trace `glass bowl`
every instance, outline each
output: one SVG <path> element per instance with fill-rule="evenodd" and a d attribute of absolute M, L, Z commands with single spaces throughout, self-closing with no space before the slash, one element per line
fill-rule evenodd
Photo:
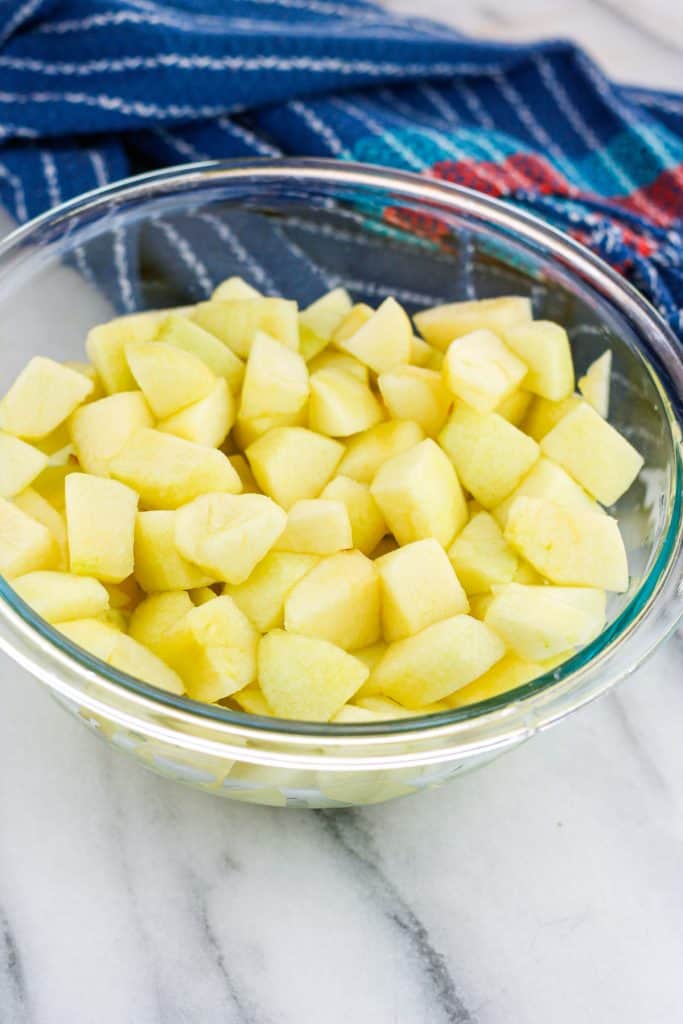
<path fill-rule="evenodd" d="M 626 538 L 632 574 L 631 590 L 610 600 L 608 626 L 595 641 L 553 671 L 509 693 L 469 707 L 433 715 L 369 725 L 325 725 L 261 718 L 169 695 L 113 669 L 74 646 L 39 618 L 0 579 L 0 645 L 49 689 L 60 703 L 103 738 L 159 773 L 231 799 L 282 806 L 326 807 L 374 803 L 437 785 L 508 750 L 590 701 L 630 673 L 674 627 L 683 613 L 682 478 L 683 367 L 679 343 L 660 317 L 632 287 L 584 248 L 530 216 L 471 191 L 408 174 L 334 161 L 280 161 L 205 163 L 153 173 L 100 189 L 59 207 L 9 235 L 0 245 L 0 318 L 2 391 L 33 354 L 80 359 L 87 329 L 116 313 L 197 302 L 225 277 L 239 273 L 264 292 L 296 296 L 302 305 L 339 283 L 357 299 L 376 303 L 391 293 L 411 311 L 442 301 L 514 293 L 532 295 L 536 315 L 558 320 L 568 327 L 579 373 L 608 346 L 615 356 L 611 420 L 644 454 L 646 467 L 616 508 Z"/>

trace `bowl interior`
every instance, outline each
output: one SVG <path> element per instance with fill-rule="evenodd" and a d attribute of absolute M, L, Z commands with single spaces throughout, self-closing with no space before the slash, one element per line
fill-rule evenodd
<path fill-rule="evenodd" d="M 228 179 L 204 170 L 166 187 L 144 185 L 83 204 L 55 218 L 45 218 L 0 258 L 0 391 L 4 391 L 31 356 L 42 354 L 61 359 L 83 359 L 86 330 L 113 315 L 204 300 L 221 280 L 236 273 L 264 292 L 296 298 L 302 306 L 333 286 L 345 286 L 356 300 L 375 304 L 392 294 L 411 312 L 440 302 L 513 293 L 531 295 L 536 317 L 558 320 L 569 330 L 578 374 L 609 347 L 614 355 L 610 421 L 640 450 L 647 464 L 639 479 L 615 507 L 626 540 L 632 575 L 630 591 L 609 600 L 609 623 L 624 623 L 661 570 L 677 496 L 676 426 L 669 398 L 655 369 L 652 353 L 613 297 L 602 293 L 553 252 L 552 242 L 533 241 L 493 221 L 453 193 L 453 202 L 421 199 L 403 189 L 299 175 Z"/>

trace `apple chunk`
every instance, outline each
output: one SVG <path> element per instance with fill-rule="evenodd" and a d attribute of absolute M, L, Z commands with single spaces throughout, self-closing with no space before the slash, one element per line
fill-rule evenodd
<path fill-rule="evenodd" d="M 276 628 L 282 628 L 284 621 L 284 607 L 287 596 L 297 583 L 320 561 L 316 555 L 271 550 L 258 564 L 244 583 L 236 585 L 226 584 L 224 593 L 229 594 L 258 630 L 263 633 Z"/>
<path fill-rule="evenodd" d="M 421 336 L 430 344 L 445 350 L 453 340 L 476 330 L 485 329 L 501 335 L 514 324 L 528 322 L 532 319 L 530 299 L 520 296 L 504 296 L 495 298 L 457 302 L 434 307 L 422 311 L 413 317 Z"/>
<path fill-rule="evenodd" d="M 54 568 L 59 558 L 59 550 L 53 535 L 45 525 L 27 514 L 8 500 L 0 498 L 0 574 L 10 578 L 37 570 Z"/>
<path fill-rule="evenodd" d="M 51 623 L 57 623 L 77 619 L 95 617 L 109 608 L 109 596 L 104 586 L 95 578 L 54 571 L 35 571 L 13 579 L 12 585 L 21 598 L 35 610 L 38 614 Z"/>
<path fill-rule="evenodd" d="M 580 587 L 538 586 L 510 583 L 497 588 L 485 614 L 485 621 L 520 658 L 533 662 L 540 662 L 589 643 L 599 634 L 605 623 L 606 598 L 604 591 Z"/>
<path fill-rule="evenodd" d="M 303 499 L 293 505 L 288 514 L 286 527 L 274 546 L 279 550 L 324 555 L 351 548 L 353 544 L 351 525 L 345 503 L 331 499 L 320 498 L 318 499 Z"/>
<path fill-rule="evenodd" d="M 270 430 L 247 448 L 246 455 L 254 475 L 261 489 L 285 509 L 289 509 L 299 499 L 317 497 L 334 473 L 344 451 L 342 444 L 312 431 L 297 427 L 283 427 Z"/>
<path fill-rule="evenodd" d="M 49 358 L 34 357 L 20 373 L 0 403 L 0 426 L 9 433 L 28 440 L 43 438 L 57 428 L 94 390 L 93 383 L 83 375 Z"/>
<path fill-rule="evenodd" d="M 574 390 L 574 370 L 570 345 L 567 333 L 559 324 L 549 321 L 533 321 L 515 325 L 506 330 L 504 338 L 507 345 L 527 366 L 529 371 L 524 382 L 524 388 L 553 402 L 568 398 Z"/>
<path fill-rule="evenodd" d="M 132 574 L 134 566 L 134 534 L 138 495 L 128 487 L 116 481 L 81 473 L 73 473 L 66 479 L 66 518 L 71 572 L 113 583 L 121 582 Z"/>
<path fill-rule="evenodd" d="M 442 370 L 444 383 L 449 393 L 482 413 L 490 412 L 517 389 L 527 375 L 527 366 L 492 332 L 485 330 L 477 330 L 453 341 L 447 350 Z"/>
<path fill-rule="evenodd" d="M 141 588 L 148 593 L 190 589 L 200 587 L 215 581 L 197 566 L 183 558 L 175 544 L 175 532 L 176 512 L 166 510 L 152 510 L 138 513 L 135 530 L 135 576 Z"/>
<path fill-rule="evenodd" d="M 337 346 L 363 363 L 376 373 L 382 373 L 410 361 L 412 341 L 412 328 L 408 316 L 396 300 L 390 297 L 386 299 L 356 331 L 343 339 L 338 332 L 335 336 L 335 342 Z"/>
<path fill-rule="evenodd" d="M 154 420 L 142 391 L 126 391 L 117 393 L 82 406 L 73 413 L 68 422 L 70 434 L 81 467 L 85 472 L 100 476 L 109 476 L 109 463 L 137 430 L 153 426 Z"/>
<path fill-rule="evenodd" d="M 376 560 L 375 564 L 380 576 L 383 634 L 385 641 L 392 642 L 414 634 L 437 621 L 468 611 L 469 606 L 465 592 L 444 550 L 436 540 L 427 539 L 411 543 Z"/>
<path fill-rule="evenodd" d="M 338 467 L 338 473 L 362 483 L 371 483 L 382 464 L 391 458 L 413 447 L 424 439 L 424 431 L 416 422 L 393 420 L 386 423 L 379 424 L 349 439 L 345 453 Z"/>
<path fill-rule="evenodd" d="M 494 585 L 510 582 L 513 578 L 518 566 L 517 556 L 507 542 L 496 520 L 484 510 L 475 515 L 458 535 L 449 550 L 448 555 L 462 585 L 468 594 L 478 594 L 489 590 Z"/>
<path fill-rule="evenodd" d="M 9 498 L 26 489 L 32 482 L 48 465 L 48 456 L 37 448 L 7 433 L 0 431 L 0 497 Z"/>

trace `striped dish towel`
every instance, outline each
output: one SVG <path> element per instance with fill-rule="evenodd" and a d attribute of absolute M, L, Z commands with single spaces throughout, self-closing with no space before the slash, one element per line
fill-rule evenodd
<path fill-rule="evenodd" d="M 0 201 L 21 221 L 71 196 L 142 169 L 208 158 L 306 154 L 383 164 L 467 185 L 539 214 L 585 243 L 635 283 L 683 336 L 683 96 L 612 84 L 575 46 L 560 40 L 525 46 L 476 41 L 428 20 L 393 16 L 367 0 L 27 0 L 0 0 Z M 115 303 L 125 311 L 135 300 L 124 279 Z M 168 244 L 181 248 L 191 243 L 169 227 Z"/>

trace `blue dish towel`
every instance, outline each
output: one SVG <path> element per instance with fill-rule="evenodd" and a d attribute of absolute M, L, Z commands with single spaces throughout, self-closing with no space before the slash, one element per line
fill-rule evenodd
<path fill-rule="evenodd" d="M 21 221 L 71 196 L 142 169 L 208 158 L 304 154 L 374 162 L 458 182 L 513 202 L 544 217 L 586 243 L 642 289 L 680 335 L 683 331 L 683 95 L 612 84 L 583 52 L 563 40 L 522 46 L 474 40 L 428 20 L 395 16 L 364 0 L 17 0 L 0 0 L 0 200 Z M 132 303 L 124 288 L 120 306 Z"/>

